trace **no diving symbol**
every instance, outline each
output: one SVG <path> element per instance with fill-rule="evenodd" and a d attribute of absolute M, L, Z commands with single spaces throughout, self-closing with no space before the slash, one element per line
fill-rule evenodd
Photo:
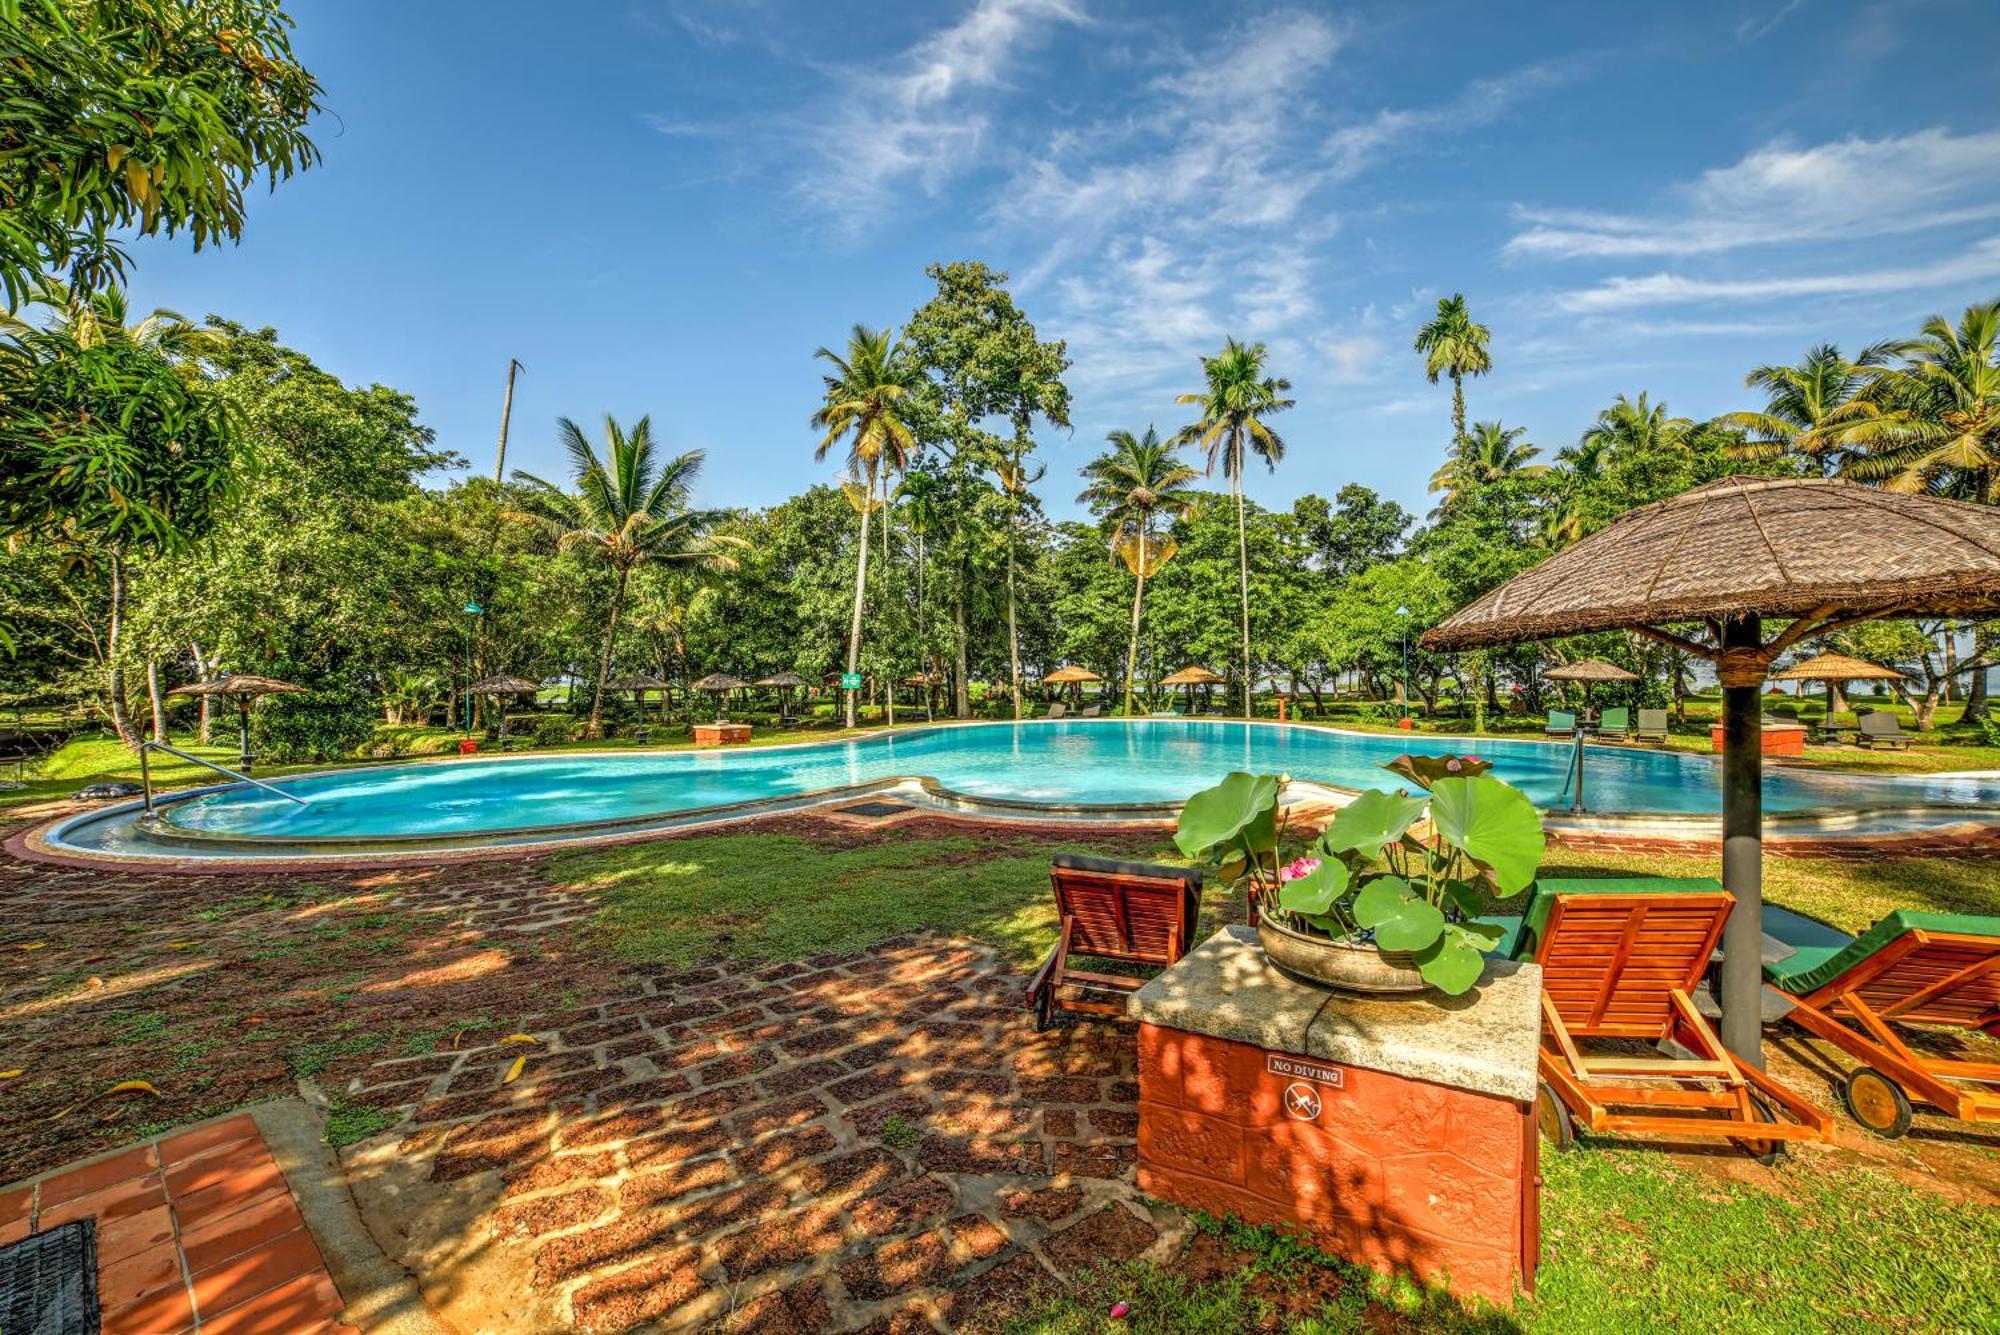
<path fill-rule="evenodd" d="M 1284 1104 L 1288 1114 L 1297 1120 L 1316 1121 L 1322 1109 L 1320 1094 L 1309 1084 L 1295 1081 L 1284 1090 Z"/>

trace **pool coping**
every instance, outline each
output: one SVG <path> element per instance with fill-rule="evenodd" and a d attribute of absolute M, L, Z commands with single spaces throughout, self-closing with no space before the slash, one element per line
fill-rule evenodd
<path fill-rule="evenodd" d="M 1030 801 L 964 794 L 924 775 L 909 775 L 672 813 L 651 813 L 600 821 L 435 835 L 339 836 L 308 840 L 211 834 L 155 821 L 147 836 L 190 851 L 190 855 L 98 851 L 60 842 L 64 830 L 125 817 L 145 804 L 132 801 L 63 814 L 12 835 L 1 847 L 26 861 L 100 868 L 218 873 L 308 869 L 336 870 L 532 857 L 637 842 L 666 835 L 824 808 L 892 792 L 926 815 L 985 824 L 1108 829 L 1170 827 L 1182 803 L 1093 804 Z M 1976 807 L 1885 803 L 1764 814 L 1766 841 L 1891 847 L 1911 841 L 1976 840 L 2000 825 L 2000 810 Z M 1706 813 L 1579 813 L 1549 810 L 1542 813 L 1550 834 L 1704 846 L 1720 840 L 1720 816 Z M 533 762 L 571 756 L 632 756 L 710 754 L 712 749 L 685 747 L 405 758 L 283 776 L 302 779 L 422 765 Z M 1293 779 L 1286 784 L 1287 805 L 1299 812 L 1336 809 L 1363 790 Z M 898 729 L 871 729 L 837 741 L 847 743 L 954 728 L 1018 726 L 1015 720 L 947 720 Z M 1201 721 L 1323 731 L 1358 737 L 1397 736 L 1306 722 L 1215 717 Z M 1572 743 L 1548 739 L 1412 733 L 1410 739 L 1474 743 L 1500 741 L 1567 747 Z M 242 786 L 233 782 L 189 788 L 153 798 L 155 808 Z M 1829 781 L 1924 781 L 1965 775 L 1861 775 L 1825 770 Z M 1886 818 L 1932 818 L 1910 829 L 1856 832 L 1842 828 Z M 1192 721 L 1141 717 L 1017 721 L 1086 725 Z M 198 854 L 204 846 L 269 848 L 270 856 Z M 760 752 L 829 746 L 829 740 L 814 740 L 745 748 Z M 1686 752 L 1664 752 L 1711 763 L 1717 758 Z M 718 756 L 742 752 L 715 747 Z"/>

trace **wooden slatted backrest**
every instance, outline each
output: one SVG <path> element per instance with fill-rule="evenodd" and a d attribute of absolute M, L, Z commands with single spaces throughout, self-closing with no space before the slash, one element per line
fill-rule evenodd
<path fill-rule="evenodd" d="M 1074 953 L 1165 965 L 1177 961 L 1191 946 L 1199 911 L 1201 876 L 1199 870 L 1064 855 L 1056 859 L 1050 873 L 1059 915 L 1071 923 L 1070 950 Z"/>
<path fill-rule="evenodd" d="M 1573 1035 L 1656 1039 L 1666 1036 L 1676 1016 L 1669 994 L 1691 989 L 1706 969 L 1734 900 L 1726 891 L 1674 893 L 1570 894 L 1557 895 L 1535 960 L 1542 966 L 1544 991 Z"/>
<path fill-rule="evenodd" d="M 2000 938 L 1914 931 L 1897 940 L 1866 963 L 1880 967 L 1856 973 L 1853 984 L 1841 979 L 1840 991 L 1852 991 L 1869 1008 L 1892 1019 L 1978 1029 L 2000 1021 Z"/>

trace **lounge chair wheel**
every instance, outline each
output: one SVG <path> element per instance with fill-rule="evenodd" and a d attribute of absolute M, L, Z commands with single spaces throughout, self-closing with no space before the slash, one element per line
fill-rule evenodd
<path fill-rule="evenodd" d="M 1786 1142 L 1782 1140 L 1743 1140 L 1738 1143 L 1763 1166 L 1772 1166 L 1785 1157 L 1787 1150 Z M 1776 1124 L 1780 1119 L 1774 1106 L 1761 1094 L 1751 1092 L 1749 1097 L 1754 1119 Z"/>
<path fill-rule="evenodd" d="M 1535 1107 L 1537 1124 L 1543 1138 L 1560 1151 L 1570 1151 L 1575 1145 L 1574 1123 L 1569 1111 L 1547 1082 L 1540 1082 Z"/>
<path fill-rule="evenodd" d="M 1897 1084 L 1875 1068 L 1863 1066 L 1855 1070 L 1844 1079 L 1841 1086 L 1842 1101 L 1851 1115 L 1868 1130 L 1886 1139 L 1901 1138 L 1910 1128 L 1913 1116 L 1912 1107 L 1903 1091 Z"/>

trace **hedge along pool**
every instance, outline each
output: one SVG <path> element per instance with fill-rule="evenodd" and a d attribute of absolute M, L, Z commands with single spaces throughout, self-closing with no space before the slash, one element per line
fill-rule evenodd
<path fill-rule="evenodd" d="M 70 819 L 51 828 L 44 839 L 50 849 L 174 857 L 346 851 L 536 842 L 819 795 L 900 779 L 925 779 L 934 795 L 1005 810 L 1027 807 L 1069 817 L 1161 814 L 1234 769 L 1282 773 L 1314 785 L 1346 791 L 1403 784 L 1381 765 L 1407 751 L 1479 755 L 1546 810 L 1566 806 L 1570 745 L 1524 740 L 1347 733 L 1320 727 L 1220 720 L 1143 719 L 941 725 L 825 743 L 696 751 L 559 754 L 396 764 L 295 776 L 272 781 L 304 805 L 248 785 L 229 784 L 156 801 L 157 817 L 144 821 L 135 803 Z M 1876 828 L 1896 828 L 1898 812 L 1975 819 L 1981 807 L 2000 815 L 2000 777 L 1865 777 L 1771 768 L 1763 783 L 1766 812 L 1861 816 Z M 1684 819 L 1715 815 L 1720 810 L 1719 767 L 1706 757 L 1607 745 L 1589 747 L 1586 796 L 1592 813 Z"/>

